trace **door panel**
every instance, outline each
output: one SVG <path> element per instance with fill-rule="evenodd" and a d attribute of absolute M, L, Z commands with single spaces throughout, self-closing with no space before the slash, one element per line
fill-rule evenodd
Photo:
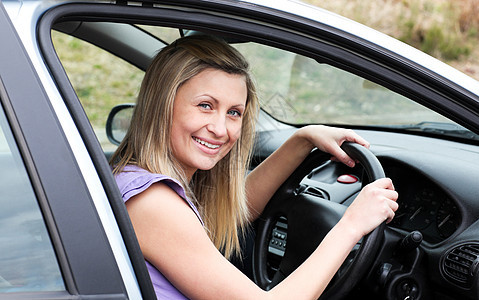
<path fill-rule="evenodd" d="M 2 43 L 0 50 L 0 59 L 1 99 L 7 119 L 20 153 L 21 161 L 23 161 L 48 230 L 68 293 L 75 295 L 111 295 L 115 298 L 127 298 L 123 282 L 101 223 L 90 196 L 70 148 L 49 103 L 48 99 L 20 42 L 2 4 L 0 2 L 0 39 Z"/>

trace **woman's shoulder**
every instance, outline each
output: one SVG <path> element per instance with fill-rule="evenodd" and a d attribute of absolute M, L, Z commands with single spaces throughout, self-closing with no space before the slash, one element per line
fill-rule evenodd
<path fill-rule="evenodd" d="M 172 190 L 185 201 L 188 203 L 188 204 L 198 217 L 203 224 L 203 222 L 197 208 L 193 203 L 186 195 L 184 187 L 181 185 L 179 181 L 166 175 L 162 174 L 153 173 L 134 165 L 126 165 L 120 173 L 115 174 L 115 179 L 124 202 L 126 202 L 133 197 L 145 191 L 155 184 L 160 183 Z"/>
<path fill-rule="evenodd" d="M 132 165 L 128 165 L 123 168 L 122 172 L 115 174 L 115 178 L 123 199 L 126 202 L 132 197 L 146 190 L 153 184 L 159 182 L 165 183 L 167 185 L 177 193 L 182 198 L 186 199 L 185 191 L 181 184 L 176 180 L 166 175 L 154 173 L 152 173 L 140 167 Z"/>

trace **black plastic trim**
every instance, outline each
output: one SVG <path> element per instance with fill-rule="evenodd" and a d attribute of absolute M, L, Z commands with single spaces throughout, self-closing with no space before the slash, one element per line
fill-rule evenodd
<path fill-rule="evenodd" d="M 52 43 L 51 34 L 51 29 L 54 23 L 66 15 L 64 9 L 70 6 L 61 6 L 48 11 L 41 19 L 37 28 L 37 34 L 41 50 L 44 57 L 62 96 L 82 137 L 94 165 L 102 182 L 111 207 L 116 219 L 141 291 L 142 295 L 144 299 L 156 299 L 156 297 L 150 277 L 132 225 L 117 185 L 112 175 L 111 169 L 93 130 L 76 94 L 57 56 Z M 86 6 L 95 11 L 97 6 Z"/>
<path fill-rule="evenodd" d="M 3 7 L 0 2 L 0 35 L 2 42 L 0 49 L 0 74 L 4 87 L 2 94 L 3 104 L 7 111 L 31 179 L 54 244 L 69 295 L 62 298 L 70 298 L 74 295 L 103 295 L 103 297 L 126 298 L 126 291 L 111 249 L 85 183 L 61 128 L 31 63 Z"/>
<path fill-rule="evenodd" d="M 56 255 L 60 266 L 62 270 L 62 274 L 65 286 L 73 293 L 77 293 L 65 250 L 62 244 L 61 239 L 55 224 L 53 215 L 39 177 L 34 164 L 33 159 L 28 149 L 27 143 L 22 134 L 20 126 L 16 117 L 9 98 L 2 80 L 0 79 L 0 108 L 3 106 L 4 111 L 15 139 L 19 151 L 22 158 L 42 213 L 44 222 L 49 230 L 49 235 L 55 250 Z"/>

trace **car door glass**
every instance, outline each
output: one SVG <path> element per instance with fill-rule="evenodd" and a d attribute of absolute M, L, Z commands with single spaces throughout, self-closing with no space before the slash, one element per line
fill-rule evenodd
<path fill-rule="evenodd" d="M 91 44 L 69 35 L 64 34 L 57 31 L 52 31 L 52 39 L 61 62 L 83 107 L 99 141 L 102 147 L 105 152 L 110 152 L 115 150 L 116 146 L 109 142 L 105 130 L 106 120 L 111 109 L 118 104 L 136 102 L 136 97 L 143 78 L 144 72 L 123 60 L 100 48 Z"/>
<path fill-rule="evenodd" d="M 327 64 L 319 63 L 313 59 L 290 52 L 268 46 L 252 43 L 240 43 L 235 46 L 248 58 L 256 80 L 262 108 L 278 120 L 295 124 L 321 123 L 330 124 L 363 125 L 385 125 L 414 124 L 422 122 L 451 122 L 451 121 L 405 97 L 365 79 Z"/>
<path fill-rule="evenodd" d="M 0 104 L 0 204 L 1 208 L 0 213 L 0 293 L 58 291 L 66 290 L 64 284 L 55 253 L 34 192 L 21 157 L 3 111 Z"/>

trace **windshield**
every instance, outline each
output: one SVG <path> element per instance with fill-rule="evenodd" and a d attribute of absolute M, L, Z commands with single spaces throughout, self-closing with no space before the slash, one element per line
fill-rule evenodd
<path fill-rule="evenodd" d="M 322 64 L 310 58 L 286 51 L 258 44 L 244 43 L 235 46 L 248 58 L 257 83 L 258 93 L 262 108 L 276 119 L 291 124 L 309 124 L 313 123 L 362 126 L 371 126 L 390 127 L 407 130 L 426 131 L 438 134 L 446 134 L 450 131 L 451 135 L 471 138 L 474 134 L 439 114 L 407 98 L 379 85 L 353 74 L 326 64 Z"/>

